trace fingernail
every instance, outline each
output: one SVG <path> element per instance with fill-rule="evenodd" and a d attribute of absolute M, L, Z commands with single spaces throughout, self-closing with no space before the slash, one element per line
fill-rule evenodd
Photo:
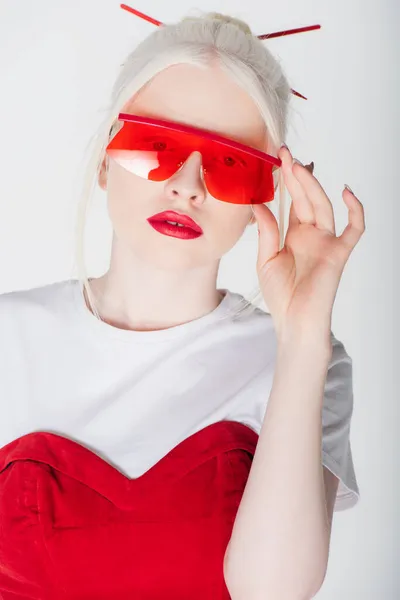
<path fill-rule="evenodd" d="M 298 159 L 294 158 L 293 161 L 295 163 L 297 163 L 304 167 L 303 163 L 301 163 Z"/>
<path fill-rule="evenodd" d="M 346 183 L 344 187 L 354 195 L 355 195 L 351 188 L 350 188 Z"/>
<path fill-rule="evenodd" d="M 282 142 L 281 147 L 283 147 L 287 149 L 289 149 L 287 145 L 284 143 L 283 144 Z"/>

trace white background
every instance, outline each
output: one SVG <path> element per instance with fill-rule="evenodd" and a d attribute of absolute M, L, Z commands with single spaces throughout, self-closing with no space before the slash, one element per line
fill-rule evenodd
<path fill-rule="evenodd" d="M 400 423 L 395 381 L 395 333 L 398 326 L 394 309 L 397 244 L 393 243 L 399 215 L 397 208 L 399 159 L 399 37 L 400 13 L 398 0 L 287 0 L 278 3 L 261 0 L 198 0 L 197 5 L 185 0 L 134 0 L 134 7 L 162 21 L 171 23 L 195 9 L 219 11 L 246 20 L 256 34 L 321 23 L 322 29 L 269 41 L 269 47 L 281 60 L 292 87 L 308 97 L 307 101 L 294 97 L 291 102 L 291 123 L 287 142 L 294 156 L 305 163 L 315 160 L 315 174 L 332 201 L 339 235 L 347 223 L 347 210 L 340 193 L 347 182 L 365 206 L 366 232 L 346 266 L 336 298 L 332 329 L 353 359 L 354 408 L 351 439 L 354 461 L 361 494 L 360 503 L 350 511 L 335 513 L 328 572 L 318 600 L 394 600 L 400 596 L 399 558 L 399 488 L 397 484 L 399 447 L 396 427 Z M 76 209 L 85 146 L 108 107 L 110 89 L 125 55 L 155 27 L 120 9 L 118 1 L 1 0 L 0 9 L 0 131 L 0 292 L 34 287 L 75 276 L 73 239 Z M 252 227 L 222 263 L 219 285 L 247 294 L 257 283 L 255 267 L 257 244 L 256 229 Z M 107 269 L 111 230 L 105 207 L 105 194 L 99 190 L 94 199 L 87 246 L 89 275 L 98 276 Z"/>

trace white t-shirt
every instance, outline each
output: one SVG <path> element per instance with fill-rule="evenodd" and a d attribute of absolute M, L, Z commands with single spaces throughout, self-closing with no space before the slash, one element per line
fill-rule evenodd
<path fill-rule="evenodd" d="M 259 434 L 272 385 L 276 355 L 276 339 L 271 316 L 260 309 L 240 320 L 219 319 L 228 307 L 236 305 L 244 296 L 228 290 L 219 306 L 209 314 L 188 323 L 163 330 L 142 332 L 119 329 L 97 319 L 86 306 L 82 285 L 76 278 L 31 289 L 0 294 L 0 447 L 23 435 L 35 431 L 47 431 L 62 435 L 83 444 L 130 478 L 139 477 L 187 437 L 217 421 L 228 420 L 241 422 Z M 350 444 L 350 424 L 353 406 L 352 363 L 343 346 L 332 334 L 333 353 L 326 381 L 322 423 L 323 428 L 322 463 L 340 479 L 335 507 L 336 511 L 352 507 L 359 497 Z"/>

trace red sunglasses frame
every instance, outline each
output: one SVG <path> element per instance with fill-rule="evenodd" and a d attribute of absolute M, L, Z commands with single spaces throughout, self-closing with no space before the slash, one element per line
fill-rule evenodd
<path fill-rule="evenodd" d="M 309 26 L 276 32 L 266 34 L 258 35 L 257 38 L 261 40 L 270 39 L 298 33 L 320 29 L 321 25 L 318 24 Z M 161 26 L 165 24 L 125 4 L 121 4 L 120 7 L 125 10 L 157 26 Z M 291 93 L 307 101 L 307 98 L 303 95 L 291 88 Z"/>
<path fill-rule="evenodd" d="M 119 113 L 117 120 L 146 124 L 187 134 L 195 135 L 204 139 L 217 142 L 231 148 L 244 152 L 267 162 L 271 163 L 277 168 L 281 166 L 282 162 L 278 157 L 275 157 L 259 150 L 218 134 L 190 126 L 168 121 L 135 115 L 128 113 Z M 111 139 L 105 151 L 107 151 L 112 141 Z"/>

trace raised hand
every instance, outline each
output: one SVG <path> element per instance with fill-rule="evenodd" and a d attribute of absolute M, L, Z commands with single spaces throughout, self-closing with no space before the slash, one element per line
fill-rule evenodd
<path fill-rule="evenodd" d="M 335 223 L 332 204 L 321 185 L 313 174 L 313 163 L 306 167 L 294 161 L 289 150 L 283 145 L 278 154 L 282 161 L 282 169 L 285 183 L 292 200 L 284 248 L 279 252 L 279 228 L 274 216 L 266 204 L 252 205 L 259 229 L 259 243 L 257 263 L 257 272 L 262 293 L 273 319 L 278 339 L 286 340 L 298 334 L 304 337 L 319 332 L 330 335 L 332 308 L 342 273 L 349 256 L 365 230 L 364 210 L 361 203 L 352 192 L 345 188 L 341 195 L 348 209 L 348 224 L 340 236 L 336 236 Z"/>

